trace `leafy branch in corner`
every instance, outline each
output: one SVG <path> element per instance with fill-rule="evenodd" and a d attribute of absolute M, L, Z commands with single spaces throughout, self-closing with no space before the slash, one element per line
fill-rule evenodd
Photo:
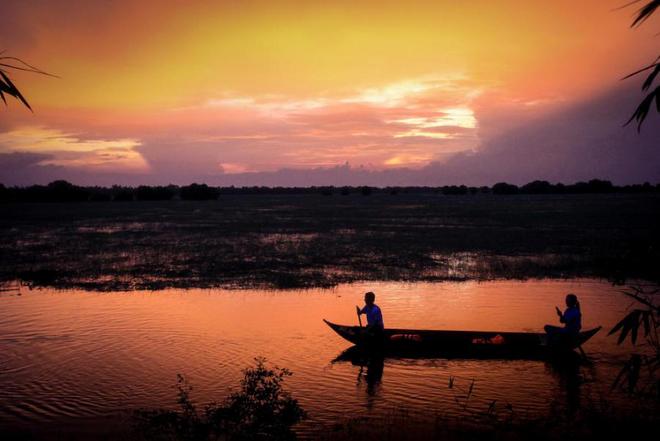
<path fill-rule="evenodd" d="M 645 346 L 649 350 L 644 353 L 634 352 L 618 374 L 612 387 L 623 387 L 631 394 L 636 393 L 641 397 L 652 397 L 660 401 L 660 307 L 657 301 L 657 297 L 660 293 L 660 287 L 651 288 L 639 286 L 631 286 L 620 292 L 629 297 L 639 304 L 638 308 L 633 309 L 620 321 L 612 328 L 608 335 L 614 335 L 618 333 L 618 344 L 622 344 L 629 335 L 632 344 L 636 346 L 639 334 L 644 336 Z M 640 382 L 643 373 L 646 374 L 646 381 Z"/>
<path fill-rule="evenodd" d="M 639 132 L 643 123 L 647 117 L 655 99 L 655 106 L 658 113 L 660 113 L 660 85 L 656 86 L 653 90 L 649 91 L 652 87 L 660 71 L 660 55 L 653 63 L 626 76 L 622 79 L 627 79 L 645 72 L 650 71 L 641 88 L 642 92 L 647 94 L 638 106 L 630 118 L 623 126 L 630 124 L 633 120 L 636 121 Z M 632 28 L 638 27 L 647 20 L 660 6 L 660 0 L 650 0 L 636 12 L 635 17 L 631 25 Z M 640 1 L 641 0 L 635 0 L 622 7 L 627 7 Z"/>
<path fill-rule="evenodd" d="M 11 70 L 29 72 L 53 77 L 57 77 L 27 63 L 19 58 L 10 56 L 2 56 L 6 51 L 0 51 L 0 99 L 7 105 L 6 95 L 13 97 L 18 100 L 31 111 L 33 111 L 31 106 L 10 77 L 9 73 Z"/>

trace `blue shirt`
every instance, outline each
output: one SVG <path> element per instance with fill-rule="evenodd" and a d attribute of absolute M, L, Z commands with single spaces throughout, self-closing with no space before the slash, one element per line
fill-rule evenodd
<path fill-rule="evenodd" d="M 568 307 L 564 312 L 562 317 L 560 321 L 565 324 L 565 329 L 570 332 L 579 332 L 581 328 L 581 314 L 580 310 L 576 307 Z"/>
<path fill-rule="evenodd" d="M 369 305 L 365 305 L 360 312 L 366 314 L 367 318 L 367 322 L 369 326 L 375 326 L 383 329 L 384 325 L 381 310 L 377 305 L 374 304 L 370 306 Z"/>

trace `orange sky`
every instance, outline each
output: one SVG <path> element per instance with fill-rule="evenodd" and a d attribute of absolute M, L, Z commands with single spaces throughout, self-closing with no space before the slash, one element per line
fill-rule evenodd
<path fill-rule="evenodd" d="M 13 75 L 35 109 L 34 116 L 13 102 L 0 113 L 0 154 L 23 153 L 39 155 L 37 164 L 84 172 L 141 174 L 165 180 L 177 166 L 199 172 L 200 181 L 214 173 L 258 172 L 285 168 L 329 167 L 346 162 L 376 170 L 394 167 L 421 167 L 459 152 L 478 150 L 489 137 L 523 121 L 596 96 L 616 86 L 622 76 L 657 57 L 657 17 L 635 31 L 629 28 L 634 8 L 615 10 L 624 1 L 405 1 L 320 2 L 308 1 L 200 1 L 32 2 L 9 1 L 0 23 L 0 48 L 61 77 L 56 79 L 26 74 Z"/>

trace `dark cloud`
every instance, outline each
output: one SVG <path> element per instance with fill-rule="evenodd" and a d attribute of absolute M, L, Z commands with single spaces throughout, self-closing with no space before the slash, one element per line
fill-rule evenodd
<path fill-rule="evenodd" d="M 568 182 L 598 178 L 611 180 L 620 184 L 648 181 L 660 183 L 660 126 L 657 115 L 651 115 L 640 134 L 633 126 L 621 127 L 639 100 L 638 91 L 627 85 L 590 101 L 528 123 L 486 142 L 476 153 L 461 153 L 443 164 L 433 164 L 424 173 L 437 173 L 440 180 L 478 184 L 487 184 L 499 181 L 522 183 L 537 179 Z"/>
<path fill-rule="evenodd" d="M 27 185 L 35 183 L 42 183 L 40 177 L 46 169 L 38 165 L 41 162 L 52 158 L 52 155 L 43 154 L 20 152 L 14 152 L 12 153 L 0 153 L 0 183 L 12 185 Z"/>
<path fill-rule="evenodd" d="M 12 169 L 23 169 L 38 164 L 38 163 L 52 158 L 52 155 L 44 154 L 21 152 L 13 152 L 11 153 L 4 153 L 0 154 L 0 168 L 3 172 Z"/>

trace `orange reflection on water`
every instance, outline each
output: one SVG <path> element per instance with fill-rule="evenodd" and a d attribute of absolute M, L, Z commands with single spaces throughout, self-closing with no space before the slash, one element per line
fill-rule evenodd
<path fill-rule="evenodd" d="M 261 356 L 294 372 L 288 386 L 311 416 L 302 432 L 319 423 L 329 423 L 347 416 L 384 415 L 394 407 L 404 406 L 414 413 L 457 412 L 455 392 L 447 387 L 450 376 L 462 387 L 474 379 L 479 386 L 471 405 L 478 406 L 498 399 L 532 411 L 545 409 L 550 401 L 563 393 L 560 379 L 540 360 L 400 359 L 384 360 L 384 365 L 360 374 L 360 367 L 349 363 L 331 363 L 349 345 L 323 324 L 323 317 L 342 324 L 356 324 L 355 304 L 361 304 L 364 291 L 375 290 L 386 326 L 408 328 L 516 331 L 541 331 L 545 323 L 556 323 L 555 305 L 562 306 L 566 292 L 575 292 L 580 298 L 584 315 L 584 328 L 602 324 L 606 329 L 620 318 L 628 302 L 608 284 L 590 281 L 531 281 L 527 282 L 475 282 L 428 284 L 366 283 L 339 286 L 332 290 L 287 291 L 229 290 L 167 290 L 155 292 L 103 293 L 43 290 L 0 296 L 0 428 L 21 425 L 49 425 L 70 418 L 111 416 L 120 410 L 144 406 L 173 406 L 175 402 L 174 385 L 177 373 L 184 373 L 194 386 L 194 398 L 201 402 L 220 400 L 237 387 L 243 368 L 251 364 L 254 357 Z M 595 358 L 618 358 L 623 351 L 601 331 L 584 348 Z"/>

